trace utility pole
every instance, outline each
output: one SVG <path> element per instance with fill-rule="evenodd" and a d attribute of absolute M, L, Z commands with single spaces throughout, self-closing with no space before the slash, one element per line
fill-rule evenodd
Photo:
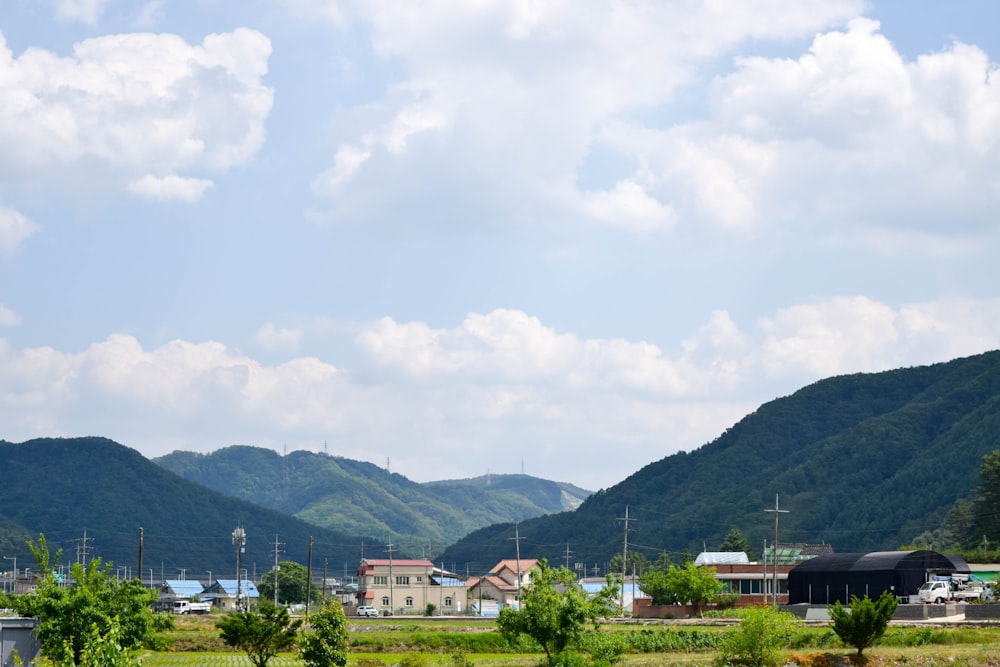
<path fill-rule="evenodd" d="M 782 513 L 787 513 L 790 511 L 779 509 L 778 494 L 776 494 L 774 509 L 765 509 L 764 512 L 774 512 L 774 540 L 772 546 L 773 583 L 772 590 L 772 594 L 774 606 L 778 607 L 778 564 L 777 559 L 778 537 L 779 515 Z"/>
<path fill-rule="evenodd" d="M 144 540 L 143 542 L 144 532 L 143 527 L 139 527 L 139 532 L 138 559 L 138 569 L 140 584 L 143 570 L 143 558 Z"/>
<path fill-rule="evenodd" d="M 616 519 L 624 522 L 623 560 L 622 569 L 620 603 L 621 613 L 624 617 L 625 606 L 624 602 L 625 596 L 625 580 L 627 572 L 628 537 L 630 520 L 629 515 L 629 507 L 627 504 L 626 508 L 625 517 Z"/>
<path fill-rule="evenodd" d="M 85 569 L 86 567 L 89 550 L 88 542 L 94 538 L 87 538 L 87 530 L 85 527 L 83 538 L 76 541 L 78 542 L 77 549 L 77 563 L 81 562 Z"/>
<path fill-rule="evenodd" d="M 273 569 L 274 575 L 274 592 L 273 599 L 275 607 L 278 607 L 279 587 L 279 575 L 280 569 L 279 560 L 279 547 L 284 545 L 278 542 L 278 534 L 275 535 L 274 550 L 274 565 Z"/>
<path fill-rule="evenodd" d="M 572 553 L 569 548 L 569 543 L 567 542 L 564 556 L 565 558 L 565 566 L 568 570 L 569 569 L 569 565 L 570 557 Z"/>
<path fill-rule="evenodd" d="M 237 611 L 242 611 L 242 589 L 241 554 L 245 552 L 246 536 L 245 530 L 239 524 L 232 534 L 232 540 L 236 550 L 236 567 L 237 582 L 236 607 Z"/>
<path fill-rule="evenodd" d="M 515 540 L 516 547 L 516 557 L 517 579 L 517 595 L 518 609 L 521 609 L 521 578 L 520 557 L 519 544 L 521 539 L 519 535 L 519 524 L 515 523 L 515 538 L 507 538 Z"/>
<path fill-rule="evenodd" d="M 310 603 L 312 582 L 312 558 L 314 539 L 311 534 L 309 538 L 308 553 L 307 578 L 307 593 L 305 614 L 308 619 Z"/>
<path fill-rule="evenodd" d="M 393 567 L 392 554 L 395 549 L 390 540 L 386 547 L 389 557 L 389 589 L 390 611 L 394 611 L 393 582 Z"/>

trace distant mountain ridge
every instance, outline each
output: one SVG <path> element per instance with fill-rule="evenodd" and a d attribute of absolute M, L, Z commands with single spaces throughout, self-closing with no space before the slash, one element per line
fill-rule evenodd
<path fill-rule="evenodd" d="M 1000 353 L 996 351 L 939 364 L 825 379 L 763 405 L 713 441 L 692 452 L 674 454 L 646 466 L 618 484 L 589 497 L 576 512 L 533 519 L 519 524 L 521 554 L 561 562 L 569 552 L 573 561 L 588 567 L 606 562 L 623 548 L 623 518 L 629 510 L 629 545 L 654 559 L 661 552 L 678 553 L 718 548 L 730 528 L 739 528 L 758 552 L 773 535 L 773 515 L 763 510 L 774 507 L 776 496 L 788 514 L 781 514 L 779 541 L 829 543 L 839 552 L 897 549 L 925 530 L 938 528 L 956 499 L 968 497 L 978 483 L 981 457 L 1000 447 Z M 488 559 L 512 557 L 514 525 L 487 526 L 463 538 L 440 556 L 449 567 L 469 567 L 472 572 L 489 566 Z"/>
<path fill-rule="evenodd" d="M 35 566 L 24 540 L 44 533 L 53 551 L 63 549 L 62 564 L 96 556 L 137 573 L 141 528 L 144 553 L 141 576 L 206 579 L 210 569 L 215 576 L 235 578 L 236 559 L 231 534 L 238 525 L 246 530 L 246 550 L 242 563 L 249 575 L 269 570 L 276 536 L 282 544 L 283 557 L 305 563 L 311 537 L 316 558 L 330 560 L 339 576 L 343 568 L 356 569 L 363 547 L 361 538 L 319 527 L 271 509 L 222 494 L 182 478 L 153 463 L 137 451 L 102 437 L 39 439 L 18 443 L 0 441 L 0 541 L 6 557 L 18 556 L 18 569 Z"/>
<path fill-rule="evenodd" d="M 227 447 L 208 454 L 179 451 L 152 460 L 156 463 L 188 480 L 297 517 L 312 524 L 349 534 L 367 536 L 382 543 L 391 542 L 412 554 L 438 551 L 474 530 L 491 524 L 528 519 L 577 507 L 591 492 L 569 484 L 554 482 L 525 475 L 485 475 L 478 478 L 418 483 L 367 462 L 305 451 L 293 451 L 284 456 L 267 448 L 240 445 Z"/>

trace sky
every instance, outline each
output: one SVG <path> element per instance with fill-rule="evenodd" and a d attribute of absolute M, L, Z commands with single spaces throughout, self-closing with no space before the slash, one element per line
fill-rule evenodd
<path fill-rule="evenodd" d="M 322 452 L 375 463 L 418 482 L 518 472 L 595 489 L 613 486 L 652 461 L 708 443 L 762 404 L 828 376 L 937 363 L 1000 348 L 1000 32 L 1000 2 L 964 0 L 913 2 L 842 0 L 608 0 L 368 0 L 0 0 L 0 440 L 104 435 L 154 458 L 175 450 L 209 452 L 233 444 Z"/>

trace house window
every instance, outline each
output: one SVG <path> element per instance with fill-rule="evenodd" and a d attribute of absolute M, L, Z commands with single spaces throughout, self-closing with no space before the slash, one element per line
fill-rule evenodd
<path fill-rule="evenodd" d="M 410 576 L 397 576 L 395 579 L 395 583 L 398 585 L 410 585 Z"/>
<path fill-rule="evenodd" d="M 423 582 L 423 577 L 421 576 L 417 576 L 416 578 L 416 582 L 419 584 Z"/>
<path fill-rule="evenodd" d="M 390 604 L 390 600 L 388 596 L 382 598 L 382 606 L 387 608 Z"/>
<path fill-rule="evenodd" d="M 757 595 L 761 594 L 761 580 L 740 580 L 740 593 L 743 595 L 748 595 L 752 594 Z"/>
<path fill-rule="evenodd" d="M 405 600 L 405 604 L 408 608 L 413 606 L 413 598 L 411 597 L 406 597 Z"/>
<path fill-rule="evenodd" d="M 453 601 L 451 597 L 446 597 L 444 600 L 444 606 L 447 607 L 452 607 L 453 605 Z"/>
<path fill-rule="evenodd" d="M 373 585 L 377 586 L 381 585 L 383 586 L 388 585 L 388 576 L 373 576 Z"/>

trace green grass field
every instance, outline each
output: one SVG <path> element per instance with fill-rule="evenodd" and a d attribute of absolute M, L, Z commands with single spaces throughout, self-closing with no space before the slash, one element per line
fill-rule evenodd
<path fill-rule="evenodd" d="M 475 619 L 395 619 L 350 619 L 350 642 L 349 667 L 531 667 L 545 663 L 543 653 L 519 652 L 504 645 L 492 622 Z M 953 667 L 1000 667 L 1000 626 L 966 626 L 941 627 L 931 626 L 890 627 L 881 644 L 866 651 L 870 667 L 920 667 L 938 665 Z M 708 622 L 702 625 L 651 622 L 640 624 L 614 624 L 603 627 L 603 631 L 629 635 L 635 651 L 625 654 L 620 667 L 692 667 L 712 664 L 718 655 L 711 646 L 720 633 L 728 632 L 728 625 Z M 144 667 L 250 667 L 250 662 L 244 654 L 224 650 L 212 617 L 180 618 L 174 629 L 164 634 L 170 650 L 143 653 Z M 800 626 L 785 652 L 787 664 L 802 667 L 846 667 L 853 650 L 841 646 L 828 626 Z M 295 653 L 280 654 L 269 663 L 273 667 L 284 667 L 304 665 Z"/>

